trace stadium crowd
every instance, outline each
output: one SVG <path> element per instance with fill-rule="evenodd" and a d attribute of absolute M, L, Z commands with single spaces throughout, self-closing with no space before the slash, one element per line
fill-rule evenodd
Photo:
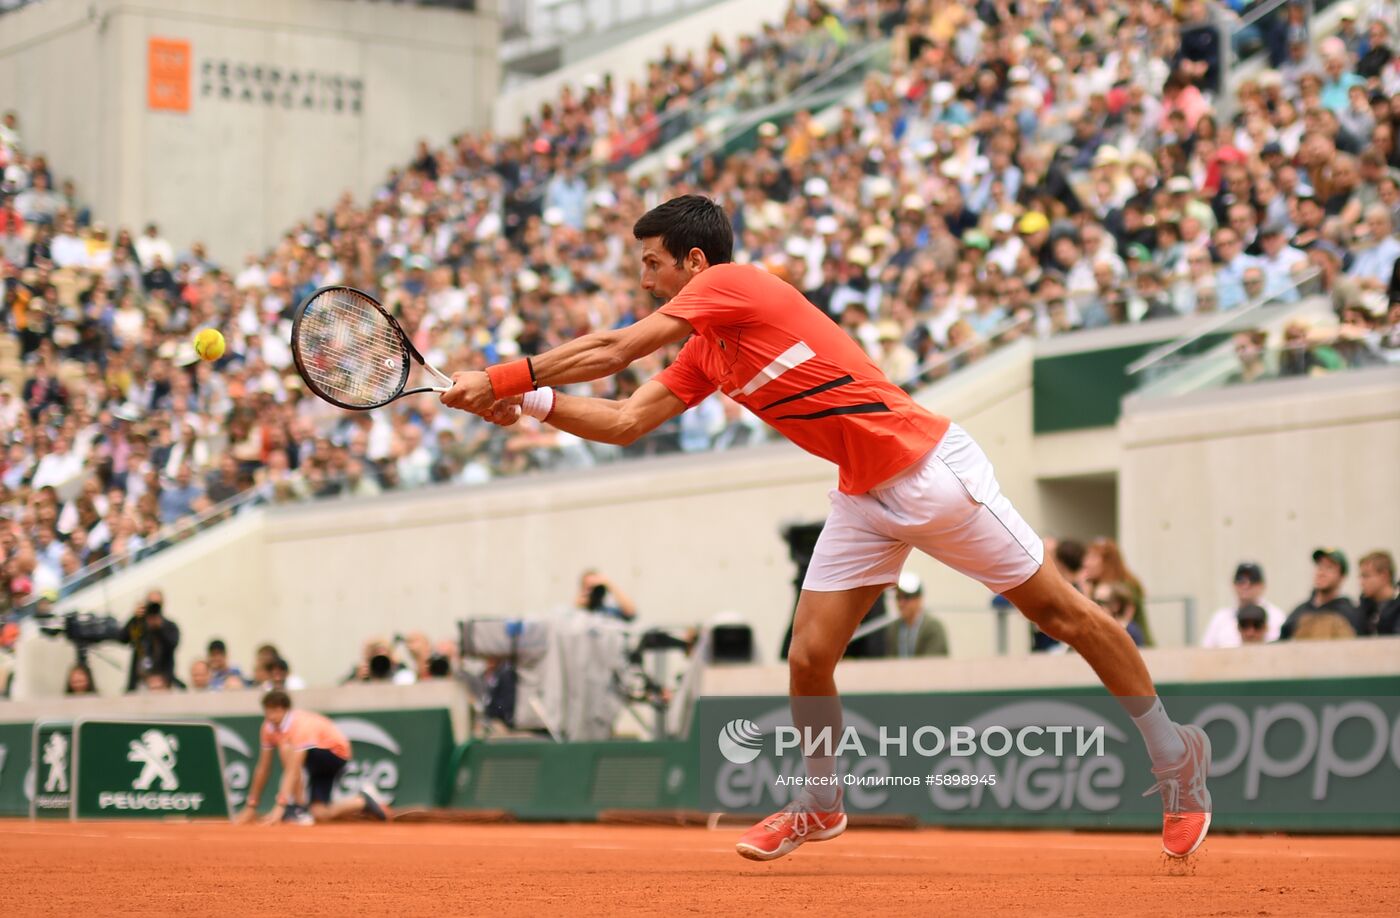
<path fill-rule="evenodd" d="M 1360 557 L 1357 573 L 1358 594 L 1355 600 L 1346 595 L 1346 581 L 1351 570 L 1347 556 L 1339 547 L 1321 547 L 1312 552 L 1312 591 L 1287 614 L 1269 599 L 1264 569 L 1257 561 L 1247 560 L 1237 564 L 1231 583 L 1236 599 L 1201 622 L 1196 642 L 1203 648 L 1230 648 L 1248 644 L 1295 640 L 1324 640 L 1400 634 L 1400 591 L 1394 557 L 1388 550 L 1373 550 Z M 1093 599 L 1129 632 L 1137 646 L 1152 646 L 1156 643 L 1148 612 L 1148 599 L 1143 582 L 1133 573 L 1116 541 L 1099 537 L 1087 545 L 1073 538 L 1046 538 L 1046 554 L 1075 588 Z M 1033 652 L 1066 652 L 1066 646 L 1031 626 L 1031 644 Z"/>
<path fill-rule="evenodd" d="M 1389 23 L 1375 18 L 1317 42 L 1305 23 L 1285 31 L 1286 61 L 1223 96 L 1215 91 L 1219 49 L 1198 40 L 1212 11 L 1202 0 L 954 3 L 947 0 L 795 0 L 785 21 L 729 46 L 716 41 L 702 53 L 664 52 L 637 82 L 602 77 L 562 93 L 510 137 L 465 133 L 440 150 L 423 146 L 359 204 L 348 194 L 240 265 L 216 265 L 197 241 L 177 248 L 154 223 L 135 230 L 105 226 L 41 154 L 28 150 L 15 113 L 0 118 L 0 275 L 5 333 L 0 339 L 0 610 L 60 591 L 65 577 L 104 557 L 135 559 L 171 538 L 171 527 L 248 491 L 277 501 L 360 494 L 669 451 L 727 448 L 767 436 L 754 417 L 719 394 L 628 449 L 586 443 L 529 421 L 504 432 L 424 398 L 352 417 L 303 392 L 288 349 L 291 309 L 316 286 L 343 282 L 381 293 L 430 362 L 452 371 L 542 350 L 586 331 L 631 323 L 656 307 L 637 287 L 630 221 L 665 197 L 694 190 L 715 197 L 733 214 L 737 260 L 760 263 L 794 284 L 853 335 L 894 380 L 912 387 L 939 377 L 1007 340 L 1331 294 L 1343 323 L 1290 325 L 1276 360 L 1266 334 L 1241 336 L 1241 381 L 1297 372 L 1316 373 L 1400 359 L 1400 63 Z M 862 103 L 762 122 L 748 139 L 716 136 L 716 124 L 782 95 L 890 39 L 889 66 L 866 73 Z M 204 325 L 223 329 L 230 351 L 216 366 L 198 362 L 189 338 Z M 625 395 L 675 355 L 649 357 L 593 391 Z M 626 166 L 665 147 L 661 174 L 629 175 Z"/>

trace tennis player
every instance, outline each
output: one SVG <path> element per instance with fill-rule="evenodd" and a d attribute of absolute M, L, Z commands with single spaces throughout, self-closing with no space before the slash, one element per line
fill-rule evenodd
<path fill-rule="evenodd" d="M 276 804 L 262 820 L 266 825 L 282 821 L 310 824 L 363 813 L 384 822 L 389 816 L 387 807 L 367 785 L 355 796 L 332 803 L 331 796 L 336 781 L 350 760 L 351 748 L 349 741 L 330 719 L 311 711 L 293 711 L 290 696 L 280 689 L 266 692 L 262 700 L 265 719 L 261 729 L 261 750 L 244 808 L 238 818 L 238 822 L 252 822 L 256 817 L 256 809 L 269 776 L 274 753 L 279 756 L 282 766 L 282 777 Z"/>
<path fill-rule="evenodd" d="M 802 448 L 839 466 L 839 487 L 831 492 L 831 512 L 814 550 L 795 614 L 789 663 L 795 727 L 841 731 L 834 671 L 855 629 L 878 595 L 896 581 L 910 550 L 915 547 L 1010 599 L 1038 628 L 1077 649 L 1128 712 L 1145 740 L 1164 805 L 1163 846 L 1167 854 L 1182 858 L 1198 848 L 1210 826 L 1209 743 L 1202 729 L 1172 723 L 1158 698 L 1144 662 L 1127 632 L 1094 602 L 1080 594 L 1045 560 L 1042 541 L 1002 494 L 987 456 L 962 428 L 918 405 L 886 377 L 857 344 L 790 285 L 756 267 L 732 264 L 732 229 L 724 209 L 706 198 L 692 195 L 672 199 L 645 214 L 633 227 L 641 248 L 641 286 L 664 303 L 657 312 L 626 328 L 589 334 L 534 357 L 457 374 L 442 403 L 509 425 L 523 412 L 585 439 L 626 445 L 720 389 Z M 808 756 L 805 763 L 811 784 L 785 808 L 744 833 L 737 846 L 740 855 L 761 861 L 782 857 L 804 842 L 832 839 L 847 826 L 833 756 Z M 607 378 L 646 354 L 685 339 L 677 360 L 625 400 L 569 396 L 549 387 Z"/>

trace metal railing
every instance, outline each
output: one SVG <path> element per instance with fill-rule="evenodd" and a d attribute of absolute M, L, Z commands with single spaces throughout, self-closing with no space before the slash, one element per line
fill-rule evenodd
<path fill-rule="evenodd" d="M 1312 269 L 1295 278 L 1291 278 L 1289 284 L 1282 289 L 1266 293 L 1245 303 L 1242 307 L 1219 313 L 1196 328 L 1192 333 L 1153 349 L 1127 366 L 1124 372 L 1131 378 L 1162 368 L 1166 361 L 1202 340 L 1246 319 L 1262 315 L 1264 310 L 1280 305 L 1292 306 L 1296 304 L 1279 304 L 1278 297 L 1301 289 L 1306 284 L 1322 276 L 1318 269 Z"/>

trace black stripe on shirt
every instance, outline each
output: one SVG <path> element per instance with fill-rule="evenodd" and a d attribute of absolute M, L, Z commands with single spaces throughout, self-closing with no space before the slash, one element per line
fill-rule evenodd
<path fill-rule="evenodd" d="M 828 391 L 853 382 L 853 376 L 848 375 L 835 379 L 778 400 L 761 408 L 762 411 L 770 410 L 784 404 Z"/>
<path fill-rule="evenodd" d="M 892 410 L 883 402 L 867 403 L 835 407 L 809 414 L 781 416 L 775 420 L 815 420 L 835 416 L 857 414 L 866 414 L 888 412 Z"/>

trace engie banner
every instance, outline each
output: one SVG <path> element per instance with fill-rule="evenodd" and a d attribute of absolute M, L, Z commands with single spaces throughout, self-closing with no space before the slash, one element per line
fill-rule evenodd
<path fill-rule="evenodd" d="M 840 729 L 825 731 L 817 699 L 734 697 L 702 699 L 698 719 L 699 807 L 712 812 L 769 813 L 783 806 L 810 781 L 803 752 L 837 758 L 836 774 L 816 779 L 840 785 L 848 813 L 915 816 L 921 823 L 943 825 L 1153 828 L 1161 824 L 1162 800 L 1140 734 L 1117 701 L 1103 694 L 1042 693 L 1035 695 L 855 695 L 844 699 Z M 1400 832 L 1400 695 L 1226 695 L 1165 697 L 1166 708 L 1174 721 L 1201 726 L 1214 749 L 1208 784 L 1214 807 L 1213 825 L 1230 829 Z"/>

